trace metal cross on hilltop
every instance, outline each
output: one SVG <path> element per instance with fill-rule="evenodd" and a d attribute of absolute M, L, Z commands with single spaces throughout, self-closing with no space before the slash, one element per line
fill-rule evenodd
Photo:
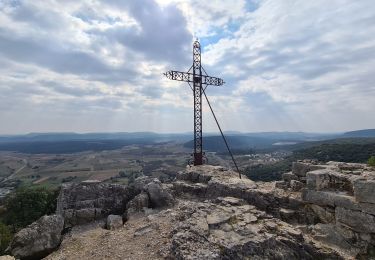
<path fill-rule="evenodd" d="M 205 90 L 209 85 L 220 86 L 224 84 L 224 80 L 220 78 L 208 76 L 201 64 L 201 52 L 200 43 L 196 40 L 193 44 L 193 64 L 187 72 L 174 71 L 172 70 L 165 73 L 164 74 L 168 79 L 187 82 L 191 88 L 193 92 L 194 100 L 194 148 L 193 165 L 203 165 L 202 131 L 202 92 L 206 99 L 217 125 L 224 140 L 225 144 L 237 170 L 241 179 L 241 175 L 232 153 L 226 140 L 213 110 L 205 92 Z M 194 83 L 192 87 L 190 83 Z"/>
<path fill-rule="evenodd" d="M 201 64 L 201 51 L 200 44 L 197 40 L 193 44 L 193 64 L 187 72 L 174 71 L 172 70 L 165 73 L 164 74 L 168 79 L 180 81 L 188 82 L 193 91 L 194 101 L 194 165 L 203 165 L 202 133 L 202 93 L 208 85 L 212 85 L 219 86 L 224 84 L 223 79 L 215 77 L 208 76 Z M 190 83 L 193 83 L 193 87 L 191 87 Z M 203 90 L 202 86 L 206 86 Z M 203 70 L 204 74 L 201 74 Z"/>

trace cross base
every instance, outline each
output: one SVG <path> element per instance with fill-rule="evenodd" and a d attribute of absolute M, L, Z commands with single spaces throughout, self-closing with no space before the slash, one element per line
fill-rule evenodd
<path fill-rule="evenodd" d="M 194 153 L 194 166 L 201 165 L 203 165 L 203 156 L 202 152 L 198 153 Z"/>

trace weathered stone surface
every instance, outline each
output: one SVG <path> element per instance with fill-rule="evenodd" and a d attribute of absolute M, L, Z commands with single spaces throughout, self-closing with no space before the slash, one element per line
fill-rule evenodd
<path fill-rule="evenodd" d="M 0 256 L 0 260 L 14 260 L 16 259 L 12 256 L 6 255 L 2 256 Z"/>
<path fill-rule="evenodd" d="M 149 202 L 149 197 L 147 193 L 146 192 L 142 192 L 136 196 L 132 200 L 128 202 L 126 207 L 127 209 L 127 213 L 128 217 L 131 215 L 138 213 L 143 213 L 145 210 L 145 208 L 148 208 L 150 203 Z"/>
<path fill-rule="evenodd" d="M 153 181 L 146 185 L 144 189 L 145 189 L 149 197 L 150 201 L 150 206 L 153 207 L 165 207 L 173 205 L 175 201 L 174 200 L 173 196 L 165 189 L 163 187 L 161 183 L 158 179 L 154 179 Z"/>
<path fill-rule="evenodd" d="M 301 231 L 280 220 L 267 217 L 267 214 L 252 207 L 238 206 L 233 206 L 225 204 L 215 204 L 208 202 L 200 203 L 184 202 L 179 208 L 179 222 L 172 232 L 172 243 L 170 248 L 169 257 L 172 259 L 342 259 L 339 255 L 332 250 L 324 249 L 305 241 Z M 203 224 L 203 227 L 199 233 L 195 230 L 197 220 L 201 220 L 207 215 L 208 226 Z"/>
<path fill-rule="evenodd" d="M 340 169 L 337 162 L 324 165 L 318 165 L 304 161 L 293 170 L 300 170 L 302 176 L 285 175 L 279 189 L 276 183 L 259 182 L 255 183 L 244 176 L 240 180 L 237 173 L 223 168 L 205 165 L 189 167 L 177 175 L 177 180 L 169 184 L 162 183 L 149 177 L 138 178 L 133 185 L 135 199 L 127 203 L 127 212 L 141 212 L 146 209 L 145 215 L 140 214 L 135 218 L 131 218 L 125 228 L 135 226 L 131 234 L 131 238 L 142 240 L 160 231 L 151 225 L 159 216 L 166 215 L 171 222 L 168 235 L 161 236 L 168 241 L 162 255 L 170 259 L 339 259 L 368 258 L 375 243 L 374 222 L 375 203 L 355 201 L 352 185 L 358 179 L 373 180 L 374 172 L 365 167 L 355 171 Z M 67 219 L 73 218 L 78 222 L 107 214 L 100 205 L 110 204 L 109 198 L 102 197 L 97 200 L 86 198 L 78 200 L 75 206 L 64 210 Z M 144 207 L 150 201 L 153 196 L 153 203 L 149 203 L 148 207 L 172 207 L 169 209 L 152 209 Z M 308 188 L 299 193 L 300 184 L 304 185 L 309 182 Z M 172 203 L 168 203 L 171 194 L 176 197 Z M 139 218 L 143 219 L 141 227 L 137 225 Z M 124 231 L 122 230 L 107 233 L 114 234 Z"/>
<path fill-rule="evenodd" d="M 354 195 L 357 201 L 361 202 L 374 203 L 375 205 L 375 180 L 357 179 L 353 182 L 354 194 Z"/>
<path fill-rule="evenodd" d="M 307 202 L 323 206 L 334 206 L 335 204 L 335 196 L 336 194 L 331 192 L 317 191 L 305 189 L 305 190 L 302 191 L 302 199 Z"/>
<path fill-rule="evenodd" d="M 287 182 L 290 182 L 292 180 L 298 180 L 298 176 L 297 176 L 291 172 L 286 172 L 288 173 L 283 173 L 282 175 L 282 179 Z"/>
<path fill-rule="evenodd" d="M 118 215 L 109 215 L 107 218 L 106 224 L 106 228 L 109 230 L 115 230 L 121 228 L 123 225 L 123 221 L 122 216 Z"/>
<path fill-rule="evenodd" d="M 359 203 L 360 207 L 361 210 L 366 213 L 370 214 L 375 215 L 375 204 L 369 203 Z"/>
<path fill-rule="evenodd" d="M 295 175 L 302 177 L 306 176 L 306 174 L 307 172 L 319 169 L 322 169 L 323 167 L 317 165 L 313 165 L 310 163 L 297 162 L 293 162 L 292 167 L 292 173 Z"/>
<path fill-rule="evenodd" d="M 309 232 L 315 240 L 317 240 L 326 245 L 336 249 L 342 253 L 346 259 L 354 259 L 356 255 L 358 255 L 362 251 L 366 251 L 366 247 L 361 248 L 361 245 L 354 246 L 348 242 L 351 241 L 355 241 L 355 234 L 351 230 L 332 224 L 317 224 L 309 227 Z"/>
<path fill-rule="evenodd" d="M 230 217 L 231 219 L 231 214 L 227 212 L 219 211 L 218 212 L 214 212 L 208 215 L 207 216 L 207 223 L 209 227 L 213 227 L 229 221 Z"/>
<path fill-rule="evenodd" d="M 25 228 L 19 231 L 14 237 L 9 246 L 9 250 L 13 256 L 17 258 L 24 259 L 38 259 L 42 258 L 50 253 L 60 244 L 61 240 L 61 233 L 63 229 L 64 224 L 64 220 L 62 216 L 58 215 L 54 215 L 50 216 L 44 216 L 39 219 Z"/>
<path fill-rule="evenodd" d="M 307 180 L 307 188 L 314 190 L 331 190 L 346 191 L 352 193 L 353 189 L 350 179 L 351 175 L 346 175 L 329 168 L 327 169 L 322 169 L 311 171 L 306 174 Z"/>
<path fill-rule="evenodd" d="M 336 221 L 342 223 L 346 225 L 352 229 L 358 232 L 369 233 L 375 233 L 375 217 L 372 215 L 359 211 L 355 211 L 338 207 L 336 207 L 335 213 L 336 219 Z"/>
<path fill-rule="evenodd" d="M 175 195 L 178 196 L 184 196 L 191 195 L 199 197 L 204 197 L 206 196 L 207 188 L 207 184 L 203 183 L 194 183 L 182 181 L 176 181 L 174 182 L 173 183 L 173 190 Z"/>
<path fill-rule="evenodd" d="M 316 170 L 306 173 L 307 180 L 306 185 L 307 183 L 307 188 L 313 190 L 321 190 L 328 189 L 330 184 L 330 179 L 329 172 L 325 169 L 319 169 L 321 170 Z"/>
<path fill-rule="evenodd" d="M 275 184 L 275 188 L 284 189 L 284 190 L 288 188 L 288 183 L 284 181 L 276 181 Z"/>
<path fill-rule="evenodd" d="M 304 189 L 302 193 L 302 199 L 307 202 L 318 205 L 323 206 L 329 206 L 333 207 L 337 206 L 355 210 L 360 210 L 360 208 L 359 204 L 355 202 L 354 198 L 351 196 L 349 196 L 344 193 L 340 193 L 327 191 L 317 191 Z"/>
<path fill-rule="evenodd" d="M 290 187 L 292 191 L 299 191 L 303 188 L 304 188 L 305 185 L 301 182 L 297 180 L 291 180 L 290 183 Z"/>
<path fill-rule="evenodd" d="M 110 214 L 122 214 L 126 209 L 127 202 L 133 198 L 136 194 L 133 187 L 123 185 L 95 182 L 72 184 L 64 184 L 62 185 L 58 199 L 56 212 L 64 217 L 65 221 L 65 227 L 70 227 L 78 224 L 82 224 L 104 218 Z"/>
<path fill-rule="evenodd" d="M 335 214 L 334 210 L 328 209 L 330 208 L 325 208 L 317 205 L 311 204 L 309 205 L 308 205 L 311 209 L 316 215 L 320 220 L 320 222 L 325 224 L 330 223 L 334 223 L 335 219 Z"/>

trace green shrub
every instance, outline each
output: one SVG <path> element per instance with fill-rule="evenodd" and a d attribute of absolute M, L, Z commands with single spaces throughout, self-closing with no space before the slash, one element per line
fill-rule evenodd
<path fill-rule="evenodd" d="M 2 255 L 10 242 L 12 237 L 12 234 L 9 228 L 4 223 L 0 222 L 0 255 Z"/>
<path fill-rule="evenodd" d="M 368 165 L 371 166 L 375 166 L 375 156 L 371 156 L 368 160 Z"/>
<path fill-rule="evenodd" d="M 4 218 L 6 224 L 13 227 L 14 232 L 20 228 L 22 228 L 30 224 L 44 215 L 53 213 L 56 208 L 56 201 L 58 193 L 57 190 L 52 190 L 44 188 L 23 188 L 19 189 L 8 197 L 5 202 L 6 212 Z"/>

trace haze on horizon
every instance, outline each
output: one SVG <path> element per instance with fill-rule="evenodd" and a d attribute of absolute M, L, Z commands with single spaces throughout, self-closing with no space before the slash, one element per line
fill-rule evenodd
<path fill-rule="evenodd" d="M 209 74 L 223 78 L 227 84 L 220 87 L 209 87 L 207 92 L 224 130 L 233 130 L 245 132 L 279 131 L 333 132 L 375 128 L 375 2 L 371 0 L 356 1 L 342 0 L 324 1 L 284 0 L 221 1 L 175 0 L 83 1 L 32 1 L 0 0 L 0 134 L 19 134 L 33 132 L 132 132 L 139 131 L 168 132 L 186 132 L 192 129 L 192 94 L 188 85 L 166 79 L 161 73 L 171 69 L 187 71 L 192 64 L 192 41 L 198 36 L 202 46 L 203 65 Z M 205 103 L 203 131 L 214 132 L 218 131 Z"/>

